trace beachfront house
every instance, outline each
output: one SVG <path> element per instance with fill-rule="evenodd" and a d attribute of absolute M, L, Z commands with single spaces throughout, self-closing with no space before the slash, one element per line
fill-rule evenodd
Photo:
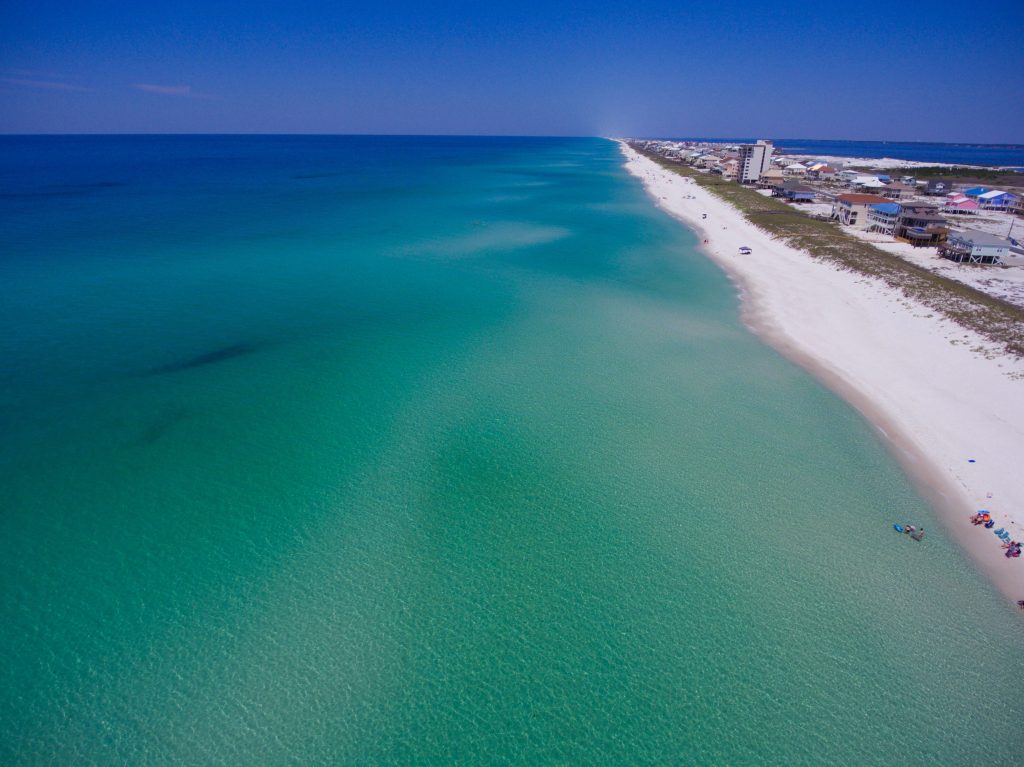
<path fill-rule="evenodd" d="M 782 184 L 784 180 L 783 171 L 777 168 L 769 168 L 761 174 L 757 184 L 758 187 L 764 189 L 773 188 Z"/>
<path fill-rule="evenodd" d="M 868 219 L 867 231 L 889 235 L 893 235 L 900 217 L 901 207 L 898 203 L 889 202 L 870 205 L 867 211 Z"/>
<path fill-rule="evenodd" d="M 857 229 L 866 230 L 870 224 L 868 214 L 869 206 L 891 202 L 885 198 L 877 195 L 854 193 L 840 194 L 835 198 L 831 215 L 833 219 L 845 226 L 850 226 Z"/>
<path fill-rule="evenodd" d="M 880 194 L 887 184 L 875 176 L 860 175 L 849 182 L 849 186 L 857 191 L 866 192 L 877 192 Z"/>
<path fill-rule="evenodd" d="M 980 208 L 979 203 L 960 193 L 954 193 L 947 196 L 941 211 L 945 214 L 964 215 L 974 215 Z"/>
<path fill-rule="evenodd" d="M 884 185 L 880 190 L 881 194 L 886 197 L 893 200 L 899 200 L 911 195 L 915 192 L 915 187 L 896 181 Z"/>
<path fill-rule="evenodd" d="M 807 172 L 807 168 L 800 163 L 792 163 L 787 165 L 783 169 L 783 174 L 787 177 L 801 177 L 805 176 Z"/>
<path fill-rule="evenodd" d="M 923 247 L 936 245 L 945 241 L 948 234 L 947 222 L 937 211 L 936 207 L 919 205 L 911 206 L 903 205 L 895 228 L 894 236 L 905 240 L 915 247 Z"/>
<path fill-rule="evenodd" d="M 973 230 L 966 230 L 962 232 L 951 232 L 945 243 L 940 247 L 939 252 L 942 256 L 958 263 L 983 264 L 1001 264 L 1002 260 L 1010 251 L 1011 243 L 1002 237 L 984 232 Z"/>
<path fill-rule="evenodd" d="M 963 194 L 971 198 L 976 199 L 982 195 L 990 191 L 987 187 L 979 186 L 978 187 L 974 187 L 964 190 Z"/>
<path fill-rule="evenodd" d="M 949 181 L 940 179 L 929 179 L 925 184 L 923 191 L 924 195 L 937 196 L 947 195 L 953 191 L 953 183 Z"/>
<path fill-rule="evenodd" d="M 780 197 L 790 202 L 813 202 L 816 197 L 816 190 L 794 179 L 790 179 L 773 188 L 773 197 Z"/>
<path fill-rule="evenodd" d="M 1012 208 L 1017 196 L 1007 192 L 998 190 L 992 190 L 979 195 L 977 199 L 982 208 L 988 210 L 1007 210 Z"/>
<path fill-rule="evenodd" d="M 819 163 L 808 169 L 807 176 L 810 178 L 823 181 L 829 181 L 834 179 L 837 174 L 837 170 L 829 165 Z"/>

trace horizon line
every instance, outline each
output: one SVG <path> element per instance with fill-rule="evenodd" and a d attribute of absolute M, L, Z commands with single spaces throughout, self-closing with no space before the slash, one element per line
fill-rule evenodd
<path fill-rule="evenodd" d="M 204 131 L 152 132 L 0 132 L 0 138 L 25 137 L 169 137 L 174 136 L 213 137 L 256 136 L 273 137 L 298 136 L 323 137 L 465 138 L 554 138 L 601 139 L 630 138 L 638 140 L 727 142 L 748 142 L 751 137 L 721 136 L 659 136 L 649 135 L 623 136 L 570 134 L 496 133 L 403 133 L 327 132 L 268 132 L 256 131 L 208 132 Z M 776 142 L 810 141 L 844 143 L 905 144 L 934 144 L 964 146 L 976 146 L 1024 149 L 1024 142 L 941 141 L 924 139 L 878 139 L 844 138 L 779 137 L 767 139 Z"/>

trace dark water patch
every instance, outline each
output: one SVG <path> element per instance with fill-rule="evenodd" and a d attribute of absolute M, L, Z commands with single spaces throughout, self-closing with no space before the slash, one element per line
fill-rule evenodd
<path fill-rule="evenodd" d="M 104 180 L 100 181 L 68 185 L 68 188 L 86 190 L 94 189 L 115 188 L 123 187 L 129 185 L 125 182 Z"/>
<path fill-rule="evenodd" d="M 111 181 L 99 181 L 85 183 L 43 187 L 39 189 L 14 192 L 6 191 L 0 192 L 0 199 L 9 200 L 47 198 L 61 198 L 85 196 L 101 190 L 121 188 L 129 185 L 125 182 Z"/>
<path fill-rule="evenodd" d="M 191 412 L 181 407 L 169 408 L 158 414 L 154 421 L 147 425 L 138 437 L 132 443 L 136 446 L 150 446 L 157 442 L 175 426 L 191 416 Z"/>
<path fill-rule="evenodd" d="M 151 375 L 155 375 L 185 371 L 225 361 L 250 354 L 257 350 L 256 346 L 246 343 L 241 343 L 228 346 L 187 359 L 154 368 L 147 372 Z"/>
<path fill-rule="evenodd" d="M 301 180 L 338 177 L 345 175 L 352 175 L 339 172 L 325 172 L 323 173 L 318 173 L 296 174 L 290 176 L 291 179 Z"/>

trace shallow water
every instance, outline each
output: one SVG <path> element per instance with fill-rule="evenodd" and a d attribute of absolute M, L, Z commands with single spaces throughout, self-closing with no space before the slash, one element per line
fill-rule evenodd
<path fill-rule="evenodd" d="M 2 495 L 0 760 L 8 764 L 137 764 L 1013 764 L 1023 708 L 1018 690 L 1024 659 L 1021 623 L 963 559 L 859 415 L 744 330 L 731 284 L 695 250 L 695 238 L 651 205 L 610 141 L 528 139 L 142 137 L 0 139 L 0 491 Z M 891 531 L 896 519 L 930 528 L 921 545 Z"/>

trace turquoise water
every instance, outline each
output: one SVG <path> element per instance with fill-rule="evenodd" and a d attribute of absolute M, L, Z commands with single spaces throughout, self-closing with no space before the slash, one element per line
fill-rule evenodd
<path fill-rule="evenodd" d="M 1017 760 L 1024 648 L 1021 623 L 960 555 L 859 415 L 743 329 L 733 288 L 695 249 L 695 237 L 653 207 L 611 143 L 598 140 L 152 137 L 0 139 L 0 490 L 2 494 L 0 761 L 6 764 L 714 764 L 859 765 L 1012 764 Z M 896 518 L 930 528 L 921 545 L 891 531 Z"/>

